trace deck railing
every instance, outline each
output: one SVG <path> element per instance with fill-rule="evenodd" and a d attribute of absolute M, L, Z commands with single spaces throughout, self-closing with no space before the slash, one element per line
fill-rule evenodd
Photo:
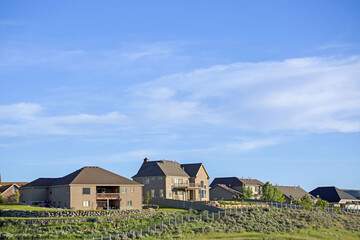
<path fill-rule="evenodd" d="M 120 193 L 97 193 L 96 196 L 97 199 L 120 199 Z"/>
<path fill-rule="evenodd" d="M 202 187 L 201 184 L 197 183 L 175 183 L 171 186 L 173 186 L 173 188 L 200 188 Z"/>

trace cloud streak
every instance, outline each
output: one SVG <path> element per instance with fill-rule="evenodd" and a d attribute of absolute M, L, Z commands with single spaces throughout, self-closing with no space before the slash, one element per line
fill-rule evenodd
<path fill-rule="evenodd" d="M 40 104 L 30 103 L 17 103 L 19 104 L 5 105 L 0 105 L 0 119 L 2 119 L 2 123 L 0 126 L 0 136 L 16 136 L 33 134 L 48 135 L 80 135 L 95 134 L 101 132 L 106 135 L 107 133 L 125 126 L 126 122 L 126 116 L 116 112 L 111 112 L 99 115 L 83 114 L 79 114 L 59 116 L 43 116 L 44 109 Z"/>
<path fill-rule="evenodd" d="M 275 62 L 241 63 L 215 66 L 186 73 L 177 74 L 160 78 L 154 81 L 137 86 L 137 93 L 142 92 L 144 101 L 141 105 L 142 110 L 148 115 L 158 115 L 157 109 L 163 109 L 163 118 L 184 121 L 176 113 L 186 112 L 185 118 L 189 122 L 200 124 L 219 124 L 236 129 L 245 129 L 253 131 L 288 131 L 329 132 L 360 132 L 360 58 L 356 57 L 342 59 L 308 57 Z M 159 94 L 149 94 L 155 90 L 159 90 Z M 171 103 L 170 110 L 166 111 L 168 103 Z M 216 121 L 207 121 L 210 119 L 216 119 Z M 165 90 L 165 94 L 160 93 Z M 192 103 L 190 108 L 188 103 Z"/>

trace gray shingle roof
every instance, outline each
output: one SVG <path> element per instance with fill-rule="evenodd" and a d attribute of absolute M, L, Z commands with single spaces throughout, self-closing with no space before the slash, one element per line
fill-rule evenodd
<path fill-rule="evenodd" d="M 341 190 L 349 194 L 358 199 L 360 199 L 360 190 L 347 189 L 343 189 Z"/>
<path fill-rule="evenodd" d="M 303 197 L 304 195 L 308 195 L 310 198 L 314 200 L 316 198 L 310 194 L 300 187 L 298 186 L 278 186 L 282 192 L 285 196 L 291 199 L 299 199 Z"/>
<path fill-rule="evenodd" d="M 202 165 L 202 163 L 195 163 L 191 164 L 181 164 L 181 166 L 190 177 L 196 177 L 197 174 Z"/>
<path fill-rule="evenodd" d="M 235 195 L 240 196 L 243 194 L 241 192 L 234 189 L 230 188 L 223 184 L 218 184 L 214 186 L 210 189 L 216 188 L 217 187 L 222 188 L 227 191 L 230 192 Z"/>
<path fill-rule="evenodd" d="M 174 161 L 162 160 L 158 161 L 153 161 L 143 162 L 143 163 L 140 168 L 136 175 L 133 176 L 133 178 L 136 177 L 160 176 L 174 176 L 189 177 L 189 175 L 182 169 L 180 164 Z"/>
<path fill-rule="evenodd" d="M 34 187 L 55 186 L 59 185 L 80 184 L 116 184 L 137 185 L 141 185 L 141 184 L 106 170 L 99 167 L 84 167 L 80 169 L 63 177 L 59 178 L 40 178 L 23 186 L 24 187 Z"/>
<path fill-rule="evenodd" d="M 336 203 L 340 201 L 341 200 L 347 200 L 352 201 L 350 200 L 359 201 L 358 199 L 340 189 L 337 188 L 333 186 L 329 187 L 319 187 L 311 191 L 310 194 L 311 194 L 316 197 L 318 196 L 322 199 L 327 201 L 331 203 Z"/>
<path fill-rule="evenodd" d="M 222 177 L 220 178 L 215 178 L 210 185 L 210 187 L 214 186 L 218 184 L 223 184 L 229 187 L 237 186 L 245 184 L 246 185 L 257 185 L 261 186 L 265 184 L 256 179 L 243 179 L 235 177 Z"/>

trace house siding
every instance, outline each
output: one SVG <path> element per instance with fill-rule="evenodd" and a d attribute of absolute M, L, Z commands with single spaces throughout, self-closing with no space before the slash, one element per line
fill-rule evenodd
<path fill-rule="evenodd" d="M 216 186 L 210 189 L 210 200 L 232 200 L 234 194 L 220 187 Z"/>
<path fill-rule="evenodd" d="M 199 190 L 195 191 L 196 193 L 195 198 L 196 196 L 196 200 L 203 201 L 209 201 L 209 197 L 210 193 L 209 192 L 209 181 L 208 176 L 205 169 L 203 165 L 202 165 L 198 172 L 196 177 L 193 181 L 196 183 L 194 184 L 200 184 L 202 180 L 204 182 L 204 186 L 201 190 L 200 188 L 200 193 L 199 195 Z M 204 199 L 201 195 L 201 191 L 203 190 L 206 191 L 206 195 Z"/>

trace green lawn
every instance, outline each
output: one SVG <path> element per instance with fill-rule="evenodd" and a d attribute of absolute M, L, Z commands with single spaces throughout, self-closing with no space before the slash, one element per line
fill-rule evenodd
<path fill-rule="evenodd" d="M 184 209 L 173 208 L 167 207 L 160 207 L 159 210 L 165 212 L 180 212 L 184 211 L 182 212 L 188 211 Z"/>
<path fill-rule="evenodd" d="M 36 211 L 60 211 L 65 209 L 46 208 L 40 207 L 29 206 L 20 204 L 12 204 L 8 203 L 10 204 L 0 204 L 0 210 L 19 210 Z"/>

